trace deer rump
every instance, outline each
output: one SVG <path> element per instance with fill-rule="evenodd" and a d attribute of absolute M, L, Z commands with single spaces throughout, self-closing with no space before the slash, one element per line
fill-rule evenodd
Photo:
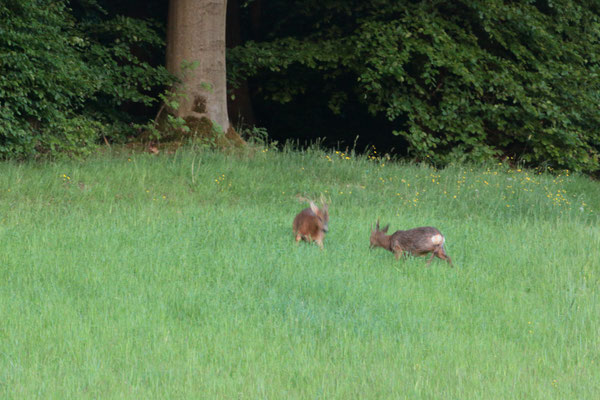
<path fill-rule="evenodd" d="M 315 240 L 321 236 L 323 231 L 323 224 L 319 217 L 309 208 L 306 208 L 299 213 L 295 218 L 293 222 L 293 232 L 299 235 L 304 240 L 310 241 L 311 240 Z"/>

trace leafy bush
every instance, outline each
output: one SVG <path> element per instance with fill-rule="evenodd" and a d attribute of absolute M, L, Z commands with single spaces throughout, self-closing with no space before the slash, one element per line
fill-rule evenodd
<path fill-rule="evenodd" d="M 260 41 L 250 41 L 229 52 L 232 82 L 259 75 L 262 81 L 255 83 L 264 97 L 273 101 L 286 102 L 301 94 L 310 83 L 302 79 L 308 71 L 316 71 L 324 94 L 329 96 L 329 108 L 341 114 L 348 99 L 359 99 L 372 115 L 384 115 L 398 127 L 392 132 L 408 142 L 410 152 L 416 159 L 428 159 L 441 164 L 457 160 L 478 161 L 495 157 L 512 156 L 531 165 L 549 164 L 560 167 L 591 172 L 600 170 L 600 78 L 600 8 L 597 2 L 577 2 L 573 0 L 509 2 L 498 0 L 465 0 L 458 2 L 430 2 L 352 1 L 322 0 L 291 8 L 276 0 L 266 14 L 273 19 L 261 23 L 273 27 Z"/>
<path fill-rule="evenodd" d="M 144 47 L 162 46 L 162 40 L 151 23 L 124 17 L 107 17 L 95 1 L 85 1 L 87 13 L 77 20 L 66 0 L 51 1 L 45 0 L 22 1 L 8 0 L 0 3 L 0 127 L 0 158 L 23 158 L 44 154 L 56 155 L 61 152 L 76 155 L 86 154 L 102 135 L 123 139 L 113 132 L 126 132 L 133 118 L 119 107 L 127 102 L 149 105 L 154 101 L 150 93 L 154 88 L 169 82 L 170 76 L 163 67 L 153 67 L 133 53 L 143 53 Z"/>

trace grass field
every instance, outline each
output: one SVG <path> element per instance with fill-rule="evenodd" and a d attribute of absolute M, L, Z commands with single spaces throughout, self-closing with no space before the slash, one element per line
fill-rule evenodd
<path fill-rule="evenodd" d="M 267 148 L 245 156 L 184 150 L 172 155 L 110 153 L 82 162 L 0 164 L 0 397 L 8 399 L 128 398 L 133 399 L 222 398 L 239 399 L 596 399 L 600 398 L 600 183 L 564 171 L 550 174 L 511 168 L 503 164 L 486 167 L 453 166 L 442 170 L 397 164 L 376 156 L 358 157 L 340 152 L 306 151 L 274 151 Z M 397 262 L 389 251 L 368 249 L 370 226 L 378 217 L 393 230 L 433 224 L 443 232 L 454 269 L 438 259 L 425 269 L 426 258 L 407 258 Z M 292 217 L 305 206 L 295 198 L 299 193 L 315 197 L 322 193 L 330 198 L 330 222 L 323 252 L 316 245 L 295 244 L 291 229 Z"/>

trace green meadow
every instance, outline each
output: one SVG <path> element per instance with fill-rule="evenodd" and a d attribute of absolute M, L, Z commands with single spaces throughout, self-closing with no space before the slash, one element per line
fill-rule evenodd
<path fill-rule="evenodd" d="M 452 166 L 438 170 L 426 166 L 396 163 L 376 154 L 365 156 L 313 149 L 298 151 L 264 148 L 245 155 L 186 150 L 155 156 L 114 151 L 80 162 L 0 163 L 0 398 L 11 399 L 128 398 L 133 399 L 589 399 L 600 399 L 600 183 L 568 171 L 532 171 L 498 163 L 482 166 Z M 454 268 L 437 259 L 426 269 L 426 258 L 407 257 L 398 261 L 383 249 L 369 250 L 370 227 L 378 219 L 394 230 L 430 225 L 442 230 Z M 294 243 L 291 225 L 295 214 L 305 207 L 296 197 L 322 195 L 330 199 L 330 227 L 321 252 L 315 244 Z"/>

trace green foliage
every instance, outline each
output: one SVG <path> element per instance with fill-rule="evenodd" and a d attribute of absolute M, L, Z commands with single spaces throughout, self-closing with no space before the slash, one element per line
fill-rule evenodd
<path fill-rule="evenodd" d="M 176 136 L 181 136 L 180 133 L 189 133 L 190 129 L 183 118 L 174 116 L 170 113 L 165 112 L 165 109 L 177 110 L 179 107 L 179 99 L 187 95 L 185 93 L 173 91 L 171 89 L 167 89 L 164 93 L 159 94 L 158 97 L 162 103 L 162 105 L 155 119 L 142 124 L 135 124 L 135 128 L 140 131 L 144 131 L 147 133 L 148 139 L 158 141 L 165 136 L 171 135 Z"/>
<path fill-rule="evenodd" d="M 40 0 L 23 2 L 10 0 L 0 3 L 0 158 L 23 158 L 44 154 L 54 155 L 64 152 L 73 155 L 87 154 L 102 135 L 120 139 L 133 131 L 130 125 L 132 118 L 119 106 L 135 103 L 149 106 L 154 100 L 150 93 L 156 87 L 169 82 L 169 76 L 164 68 L 152 66 L 134 54 L 144 54 L 145 49 L 163 45 L 152 23 L 119 16 L 107 17 L 101 8 L 93 1 L 84 2 L 86 13 L 76 17 L 65 0 L 54 1 Z"/>
<path fill-rule="evenodd" d="M 398 127 L 392 132 L 407 141 L 414 158 L 443 164 L 453 161 L 480 161 L 494 157 L 513 156 L 530 165 L 546 164 L 589 172 L 600 170 L 600 75 L 600 9 L 595 1 L 578 2 L 570 0 L 510 2 L 499 0 L 466 0 L 458 2 L 435 1 L 431 2 L 351 1 L 324 0 L 291 7 L 275 1 L 269 10 L 274 20 L 262 23 L 273 27 L 261 41 L 251 41 L 229 51 L 230 78 L 234 83 L 250 76 L 260 76 L 259 88 L 265 98 L 280 102 L 288 102 L 317 80 L 329 99 L 329 107 L 340 114 L 350 98 L 359 100 L 372 115 L 384 115 Z"/>

